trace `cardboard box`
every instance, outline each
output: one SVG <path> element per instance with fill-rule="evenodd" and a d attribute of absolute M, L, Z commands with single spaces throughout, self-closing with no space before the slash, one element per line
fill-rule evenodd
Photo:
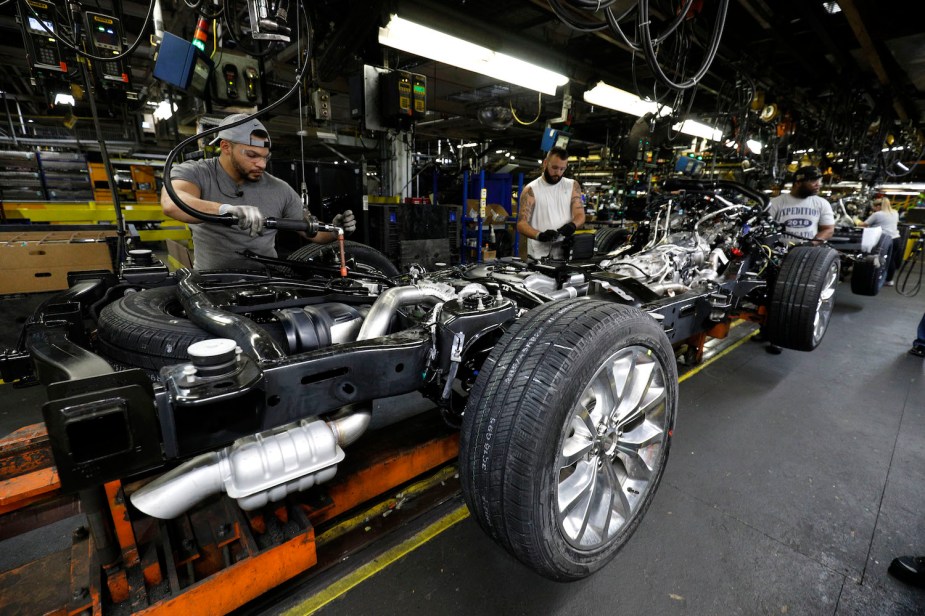
<path fill-rule="evenodd" d="M 482 254 L 482 261 L 491 261 L 496 259 L 496 250 L 488 250 L 483 247 Z"/>
<path fill-rule="evenodd" d="M 166 242 L 168 253 L 168 269 L 172 271 L 181 267 L 191 269 L 193 266 L 193 257 L 191 249 L 188 247 L 190 242 L 180 242 L 169 238 Z"/>
<path fill-rule="evenodd" d="M 510 216 L 501 204 L 489 203 L 486 207 L 485 217 L 482 221 L 487 224 L 502 224 Z M 479 213 L 479 201 L 476 199 L 469 199 L 467 202 L 466 216 L 473 219 L 477 218 Z"/>
<path fill-rule="evenodd" d="M 114 231 L 101 232 L 26 232 L 0 233 L 0 294 L 27 293 L 68 289 L 67 276 L 68 272 L 94 270 L 113 270 L 112 256 L 107 238 L 116 236 Z"/>

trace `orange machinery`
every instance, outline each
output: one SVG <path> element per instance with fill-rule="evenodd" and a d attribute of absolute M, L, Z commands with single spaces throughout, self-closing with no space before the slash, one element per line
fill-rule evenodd
<path fill-rule="evenodd" d="M 0 442 L 0 540 L 83 512 L 89 525 L 74 525 L 71 549 L 51 554 L 0 574 L 0 613 L 89 614 L 123 613 L 144 614 L 225 614 L 317 565 L 316 529 L 332 526 L 346 512 L 457 457 L 459 433 L 433 423 L 442 421 L 432 412 L 407 421 L 379 445 L 363 446 L 364 453 L 345 465 L 335 480 L 252 512 L 245 512 L 225 496 L 210 499 L 181 517 L 167 521 L 150 518 L 132 508 L 127 497 L 147 481 L 111 481 L 98 490 L 71 495 L 61 493 L 44 424 L 31 425 L 14 432 Z"/>

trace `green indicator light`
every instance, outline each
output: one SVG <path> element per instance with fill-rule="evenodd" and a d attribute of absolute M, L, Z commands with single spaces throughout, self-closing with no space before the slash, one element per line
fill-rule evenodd
<path fill-rule="evenodd" d="M 205 46 L 203 42 L 197 39 L 192 41 L 192 45 L 201 51 L 205 52 Z"/>

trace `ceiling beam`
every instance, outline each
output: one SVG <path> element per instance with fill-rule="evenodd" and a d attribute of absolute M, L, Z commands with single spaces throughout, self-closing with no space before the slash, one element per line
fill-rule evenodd
<path fill-rule="evenodd" d="M 860 13 L 854 0 L 838 0 L 840 5 L 865 57 L 882 85 L 892 90 L 892 81 L 888 72 Z M 907 121 L 910 116 L 904 104 L 894 95 L 893 100 L 893 107 L 901 121 Z"/>

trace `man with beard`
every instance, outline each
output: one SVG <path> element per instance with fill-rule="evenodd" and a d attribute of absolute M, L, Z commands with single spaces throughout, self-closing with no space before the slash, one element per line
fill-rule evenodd
<path fill-rule="evenodd" d="M 785 241 L 800 243 L 809 242 L 813 245 L 818 245 L 832 237 L 835 225 L 835 219 L 830 203 L 822 197 L 816 196 L 820 189 L 822 174 L 816 166 L 803 166 L 796 171 L 790 192 L 781 194 L 771 200 L 769 212 L 773 219 L 784 226 Z M 782 353 L 782 347 L 769 343 L 765 350 L 774 355 Z M 758 342 L 767 342 L 767 337 L 763 328 L 752 339 Z"/>
<path fill-rule="evenodd" d="M 794 173 L 794 180 L 789 194 L 784 193 L 772 199 L 769 210 L 770 215 L 778 222 L 782 224 L 787 234 L 786 239 L 792 241 L 798 241 L 802 238 L 816 245 L 832 237 L 835 223 L 833 211 L 828 201 L 818 195 L 822 174 L 816 166 L 803 166 Z"/>
<path fill-rule="evenodd" d="M 528 238 L 528 253 L 531 258 L 538 260 L 549 255 L 557 259 L 563 257 L 560 236 L 571 236 L 585 221 L 584 206 L 581 199 L 581 187 L 577 181 L 562 177 L 568 165 L 568 153 L 564 148 L 554 147 L 548 153 L 543 163 L 541 176 L 528 184 L 523 190 L 520 200 L 517 231 Z"/>
<path fill-rule="evenodd" d="M 240 255 L 245 249 L 264 256 L 276 257 L 275 230 L 263 228 L 267 218 L 308 220 L 309 214 L 303 207 L 299 196 L 292 187 L 265 171 L 270 155 L 271 138 L 261 122 L 252 118 L 248 122 L 218 131 L 221 152 L 218 157 L 187 162 L 171 168 L 171 180 L 174 189 L 183 202 L 201 212 L 211 214 L 230 214 L 237 219 L 237 226 L 206 224 L 178 208 L 166 191 L 162 190 L 161 203 L 164 213 L 174 219 L 191 224 L 194 246 L 194 268 L 198 270 L 229 269 L 256 269 L 259 264 Z M 351 233 L 357 228 L 353 213 L 348 210 L 334 218 L 332 224 L 344 229 L 345 234 Z M 318 233 L 309 240 L 316 243 L 328 243 L 337 239 L 334 233 Z M 225 118 L 220 126 L 227 126 L 245 118 L 246 114 L 235 114 Z"/>

